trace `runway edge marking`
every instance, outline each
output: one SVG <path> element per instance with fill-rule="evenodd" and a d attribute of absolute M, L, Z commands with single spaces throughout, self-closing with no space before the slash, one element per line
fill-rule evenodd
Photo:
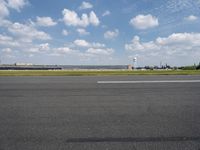
<path fill-rule="evenodd" d="M 98 84 L 129 84 L 133 83 L 131 84 L 138 83 L 200 83 L 200 80 L 157 80 L 157 81 L 155 80 L 153 81 L 97 81 Z"/>

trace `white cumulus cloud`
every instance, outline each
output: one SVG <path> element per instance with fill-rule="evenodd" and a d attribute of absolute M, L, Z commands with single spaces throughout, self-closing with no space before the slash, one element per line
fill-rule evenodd
<path fill-rule="evenodd" d="M 102 48 L 106 47 L 105 44 L 100 43 L 96 42 L 92 42 L 94 43 L 91 43 L 91 47 L 96 48 Z"/>
<path fill-rule="evenodd" d="M 8 48 L 5 48 L 1 50 L 3 51 L 1 52 L 6 53 L 12 53 L 12 49 Z"/>
<path fill-rule="evenodd" d="M 75 50 L 65 46 L 66 47 L 61 47 L 55 48 L 53 49 L 53 53 L 52 53 L 49 55 L 55 56 L 70 55 L 74 54 L 78 54 L 80 52 L 76 50 Z"/>
<path fill-rule="evenodd" d="M 19 48 L 21 49 L 19 50 L 24 50 L 22 51 L 29 54 L 27 55 L 32 55 L 34 52 L 34 54 L 39 53 L 48 53 L 50 51 L 50 47 L 49 43 L 36 44 L 30 43 L 31 44 L 23 43 L 25 44 L 23 48 L 23 46 Z"/>
<path fill-rule="evenodd" d="M 100 22 L 98 18 L 94 12 L 92 10 L 90 13 L 89 20 L 92 25 L 97 26 L 101 23 Z"/>
<path fill-rule="evenodd" d="M 60 47 L 56 48 L 53 49 L 52 53 L 51 53 L 48 55 L 55 56 L 62 56 L 66 57 L 69 56 L 69 57 L 78 59 L 86 61 L 100 61 L 100 59 L 103 60 L 111 58 L 112 54 L 114 53 L 114 49 L 106 47 L 106 45 L 101 43 L 95 42 L 89 42 L 83 39 L 77 39 L 67 46 Z M 105 59 L 105 56 L 109 56 L 107 57 Z"/>
<path fill-rule="evenodd" d="M 8 5 L 7 3 L 8 7 L 9 7 L 14 9 L 18 11 L 19 12 L 24 6 L 28 4 L 28 1 L 26 0 L 8 0 Z"/>
<path fill-rule="evenodd" d="M 49 35 L 46 33 L 42 31 L 40 31 L 33 27 L 25 24 L 21 24 L 21 23 L 16 22 L 14 23 L 9 26 L 8 27 L 8 31 L 14 35 L 19 37 L 25 40 L 27 40 L 31 41 L 35 39 L 43 40 L 47 40 L 51 39 L 50 35 Z"/>
<path fill-rule="evenodd" d="M 78 39 L 74 41 L 74 43 L 76 46 L 83 47 L 89 47 L 90 45 L 91 44 L 86 41 L 81 39 Z"/>
<path fill-rule="evenodd" d="M 89 48 L 86 52 L 86 53 L 98 55 L 110 55 L 115 51 L 111 48 Z"/>
<path fill-rule="evenodd" d="M 63 16 L 63 20 L 66 25 L 71 26 L 77 26 L 86 27 L 91 24 L 92 25 L 97 26 L 101 23 L 100 22 L 98 18 L 94 12 L 92 10 L 89 15 L 88 15 L 84 13 L 83 13 L 80 18 L 77 13 L 74 11 L 72 11 L 68 9 L 64 9 L 62 12 Z"/>
<path fill-rule="evenodd" d="M 19 42 L 15 41 L 12 37 L 5 35 L 0 34 L 0 46 L 7 47 L 16 47 L 20 46 Z"/>
<path fill-rule="evenodd" d="M 53 20 L 51 17 L 39 17 L 37 16 L 36 20 L 36 24 L 40 26 L 48 27 L 49 26 L 55 26 L 57 23 L 54 21 Z"/>
<path fill-rule="evenodd" d="M 0 34 L 0 48 L 9 48 L 14 50 L 14 52 L 19 52 L 22 54 L 29 54 L 42 52 L 44 53 L 51 49 L 50 48 L 48 43 L 38 44 L 37 44 L 41 39 L 41 41 L 46 40 L 50 40 L 51 38 L 51 36 L 46 33 L 35 28 L 35 26 L 33 26 L 30 24 L 24 24 L 16 22 L 14 23 L 10 21 L 6 20 L 4 20 L 3 23 L 0 23 L 0 27 L 1 27 L 6 30 L 7 34 L 9 34 L 9 36 L 5 34 L 4 35 Z M 37 43 L 34 42 L 38 41 L 37 42 Z"/>
<path fill-rule="evenodd" d="M 57 48 L 56 51 L 60 53 L 69 53 L 73 52 L 73 50 L 67 47 L 59 47 L 61 48 Z"/>
<path fill-rule="evenodd" d="M 63 29 L 62 32 L 63 35 L 67 36 L 69 33 L 66 29 Z"/>
<path fill-rule="evenodd" d="M 19 13 L 21 9 L 28 4 L 28 1 L 26 0 L 0 0 L 0 18 L 4 18 L 10 15 L 8 14 L 10 13 L 9 10 L 10 8 L 13 9 L 17 10 Z"/>
<path fill-rule="evenodd" d="M 152 41 L 143 43 L 140 42 L 140 40 L 139 36 L 134 36 L 134 37 L 131 42 L 132 43 L 126 44 L 125 43 L 125 48 L 126 50 L 135 51 L 146 51 L 144 52 L 151 50 L 156 50 L 158 49 L 157 45 L 153 42 Z"/>
<path fill-rule="evenodd" d="M 78 39 L 73 42 L 75 45 L 75 46 L 82 47 L 86 47 L 97 48 L 101 48 L 105 47 L 105 44 L 100 43 L 96 42 L 89 42 L 85 40 L 81 39 Z"/>
<path fill-rule="evenodd" d="M 197 52 L 199 52 L 200 48 L 200 33 L 174 33 L 166 37 L 159 37 L 154 40 L 154 41 L 145 42 L 141 42 L 139 37 L 137 36 L 135 36 L 131 42 L 127 44 L 125 44 L 125 49 L 136 53 L 143 53 L 146 55 L 156 54 L 157 55 L 177 55 L 175 56 L 182 55 L 192 54 L 196 51 Z"/>
<path fill-rule="evenodd" d="M 4 0 L 0 0 L 0 18 L 3 18 L 9 15 L 9 11 L 7 7 L 6 6 L 6 2 Z"/>
<path fill-rule="evenodd" d="M 139 29 L 143 30 L 146 29 L 155 27 L 159 25 L 158 17 L 157 19 L 156 17 L 151 15 L 152 14 L 145 15 L 141 14 L 139 15 L 138 15 L 130 20 L 130 24 L 136 28 Z"/>
<path fill-rule="evenodd" d="M 44 44 L 40 44 L 39 47 L 39 51 L 49 51 L 50 50 L 49 43 L 42 43 Z"/>
<path fill-rule="evenodd" d="M 95 57 L 99 56 L 110 55 L 114 53 L 114 50 L 111 48 L 107 48 L 105 44 L 100 43 L 96 42 L 89 42 L 85 40 L 81 39 L 78 39 L 74 41 L 73 44 L 77 47 L 84 49 L 86 49 L 86 51 L 82 53 L 79 52 L 79 55 L 83 56 L 87 58 L 88 57 Z"/>
<path fill-rule="evenodd" d="M 89 9 L 93 8 L 93 5 L 91 3 L 83 1 L 80 7 L 79 8 L 80 10 L 85 9 Z"/>
<path fill-rule="evenodd" d="M 107 39 L 112 39 L 116 38 L 119 34 L 119 30 L 117 29 L 113 30 L 115 31 L 106 31 L 104 34 L 104 38 Z"/>
<path fill-rule="evenodd" d="M 90 33 L 86 31 L 86 30 L 82 28 L 78 28 L 76 31 L 80 34 L 78 35 L 89 35 Z"/>
<path fill-rule="evenodd" d="M 185 20 L 190 21 L 194 21 L 198 19 L 198 17 L 193 15 L 192 15 L 185 17 Z"/>
<path fill-rule="evenodd" d="M 105 16 L 107 16 L 111 14 L 109 10 L 107 10 L 102 14 L 103 18 Z"/>

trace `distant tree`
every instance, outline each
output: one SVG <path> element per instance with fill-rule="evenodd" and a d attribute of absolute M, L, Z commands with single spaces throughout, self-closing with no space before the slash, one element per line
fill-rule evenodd
<path fill-rule="evenodd" d="M 183 65 L 182 70 L 196 70 L 196 66 L 192 65 L 194 66 L 184 66 Z"/>
<path fill-rule="evenodd" d="M 200 69 L 200 61 L 199 63 L 196 67 L 197 71 L 198 70 Z"/>

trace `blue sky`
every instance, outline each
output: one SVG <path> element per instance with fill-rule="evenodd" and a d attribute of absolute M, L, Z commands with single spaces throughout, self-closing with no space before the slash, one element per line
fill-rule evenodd
<path fill-rule="evenodd" d="M 111 0 L 61 0 L 57 1 L 53 0 L 0 0 L 0 58 L 3 63 L 8 63 L 23 62 L 37 64 L 77 64 L 100 65 L 131 64 L 134 57 L 137 57 L 137 62 L 139 66 L 152 65 L 156 65 L 168 63 L 173 66 L 178 65 L 189 65 L 200 62 L 200 0 L 119 0 L 115 1 Z"/>

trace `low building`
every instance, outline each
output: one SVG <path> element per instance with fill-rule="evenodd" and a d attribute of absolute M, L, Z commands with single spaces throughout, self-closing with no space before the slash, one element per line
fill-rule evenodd
<path fill-rule="evenodd" d="M 21 63 L 17 62 L 16 64 L 15 62 L 15 66 L 32 66 L 34 64 L 30 63 Z"/>
<path fill-rule="evenodd" d="M 133 66 L 132 65 L 128 65 L 128 70 L 133 70 Z"/>

